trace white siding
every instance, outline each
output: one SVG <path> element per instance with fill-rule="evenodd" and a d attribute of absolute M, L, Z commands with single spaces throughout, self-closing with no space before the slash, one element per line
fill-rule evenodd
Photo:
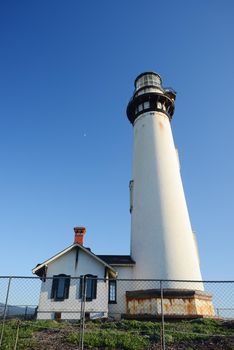
<path fill-rule="evenodd" d="M 80 287 L 79 284 L 79 279 L 71 279 L 69 293 L 69 298 L 62 301 L 54 301 L 51 296 L 52 279 L 48 279 L 44 282 L 42 282 L 40 298 L 38 310 L 38 319 L 54 319 L 54 312 L 62 312 L 61 319 L 79 319 L 80 317 L 81 300 L 79 294 Z M 78 277 L 82 275 L 91 274 L 103 279 L 105 271 L 105 266 L 103 265 L 91 256 L 80 250 L 79 249 L 78 262 L 76 265 L 76 250 L 74 249 L 62 256 L 48 265 L 47 277 L 53 277 L 54 275 L 63 274 L 69 275 L 73 277 Z M 108 309 L 108 281 L 101 280 L 97 284 L 97 298 L 90 301 L 86 301 L 85 311 L 91 313 L 91 318 L 96 313 L 102 312 L 106 313 Z"/>
<path fill-rule="evenodd" d="M 115 304 L 109 304 L 109 316 L 116 318 L 120 318 L 121 314 L 127 313 L 126 312 L 126 291 L 128 290 L 132 290 L 133 286 L 133 282 L 131 281 L 127 281 L 127 278 L 128 280 L 132 279 L 133 273 L 133 268 L 135 267 L 127 266 L 114 266 L 115 269 L 118 273 L 118 277 L 116 286 L 117 288 L 117 303 Z M 122 279 L 126 279 L 126 280 L 122 280 Z"/>

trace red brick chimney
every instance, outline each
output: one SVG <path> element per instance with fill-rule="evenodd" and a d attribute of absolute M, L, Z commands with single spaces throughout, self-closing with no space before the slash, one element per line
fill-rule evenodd
<path fill-rule="evenodd" d="M 74 243 L 79 243 L 77 244 L 83 245 L 84 241 L 84 236 L 86 232 L 86 228 L 84 227 L 75 227 L 74 230 L 75 234 L 74 239 Z"/>

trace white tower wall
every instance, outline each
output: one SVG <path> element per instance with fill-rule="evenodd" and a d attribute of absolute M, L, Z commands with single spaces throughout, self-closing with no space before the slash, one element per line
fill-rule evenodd
<path fill-rule="evenodd" d="M 131 241 L 131 254 L 136 263 L 134 274 L 136 278 L 183 279 L 201 280 L 201 275 L 197 253 L 186 204 L 180 173 L 177 155 L 173 140 L 169 119 L 164 113 L 156 112 L 147 112 L 138 117 L 134 124 L 133 192 L 132 224 Z"/>
<path fill-rule="evenodd" d="M 177 152 L 174 144 L 169 117 L 166 113 L 151 109 L 135 118 L 133 123 L 134 131 L 133 178 L 131 201 L 131 254 L 136 263 L 134 270 L 134 278 L 141 279 L 198 280 L 202 280 L 196 243 L 194 235 L 192 231 L 181 178 Z M 203 283 L 192 284 L 188 283 L 169 282 L 166 287 L 172 288 L 203 289 Z"/>

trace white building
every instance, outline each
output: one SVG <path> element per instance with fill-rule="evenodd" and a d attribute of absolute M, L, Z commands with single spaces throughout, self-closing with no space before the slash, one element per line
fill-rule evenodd
<path fill-rule="evenodd" d="M 74 227 L 75 237 L 73 244 L 49 259 L 42 263 L 37 265 L 32 271 L 41 278 L 42 282 L 41 287 L 40 298 L 37 313 L 37 319 L 62 319 L 71 320 L 80 318 L 82 295 L 85 301 L 85 312 L 90 318 L 105 317 L 110 313 L 110 305 L 115 304 L 117 300 L 116 281 L 118 274 L 117 270 L 121 270 L 124 278 L 128 277 L 124 271 L 130 269 L 134 266 L 134 262 L 130 256 L 123 255 L 119 256 L 107 255 L 95 255 L 90 249 L 83 246 L 83 240 L 86 231 L 84 227 Z M 117 310 L 120 312 L 124 310 Z"/>
<path fill-rule="evenodd" d="M 37 318 L 51 318 L 55 317 L 70 318 L 79 318 L 76 312 L 79 306 L 82 289 L 72 277 L 88 276 L 86 312 L 92 317 L 122 314 L 128 315 L 149 314 L 153 315 L 161 312 L 160 305 L 160 283 L 156 281 L 145 281 L 140 283 L 139 279 L 164 280 L 171 280 L 164 283 L 165 293 L 164 303 L 168 314 L 190 315 L 213 315 L 213 308 L 210 296 L 204 293 L 203 283 L 179 283 L 178 280 L 202 281 L 196 240 L 192 230 L 182 184 L 178 154 L 174 144 L 170 123 L 173 117 L 176 94 L 172 89 L 163 88 L 161 78 L 157 73 L 147 72 L 138 76 L 135 81 L 135 90 L 127 108 L 127 116 L 133 126 L 134 137 L 133 158 L 133 172 L 130 184 L 131 240 L 131 256 L 97 256 L 83 246 L 84 228 L 77 228 L 75 243 L 57 255 L 32 270 L 43 279 Z M 121 281 L 121 279 L 137 279 L 138 281 Z M 74 314 L 67 312 L 74 307 Z"/>

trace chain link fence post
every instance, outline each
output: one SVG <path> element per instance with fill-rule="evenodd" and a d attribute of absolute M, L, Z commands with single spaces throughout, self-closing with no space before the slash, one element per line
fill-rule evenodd
<path fill-rule="evenodd" d="M 165 330 L 164 317 L 164 313 L 163 296 L 163 281 L 160 281 L 160 289 L 161 305 L 161 350 L 165 350 L 166 349 L 165 344 Z"/>
<path fill-rule="evenodd" d="M 81 287 L 81 302 L 80 321 L 80 335 L 79 346 L 79 350 L 83 350 L 84 348 L 84 339 L 85 321 L 85 310 L 86 292 L 87 278 L 86 276 L 82 276 L 80 279 Z"/>
<path fill-rule="evenodd" d="M 9 296 L 10 288 L 12 277 L 9 277 L 8 283 L 6 296 L 4 308 L 3 315 L 2 327 L 1 331 L 0 342 L 0 347 L 1 349 L 2 343 L 4 332 L 5 324 L 7 313 L 8 300 Z"/>
<path fill-rule="evenodd" d="M 15 339 L 14 350 L 17 350 L 17 348 L 19 337 L 20 322 L 20 320 L 18 320 L 17 323 L 16 338 Z"/>

